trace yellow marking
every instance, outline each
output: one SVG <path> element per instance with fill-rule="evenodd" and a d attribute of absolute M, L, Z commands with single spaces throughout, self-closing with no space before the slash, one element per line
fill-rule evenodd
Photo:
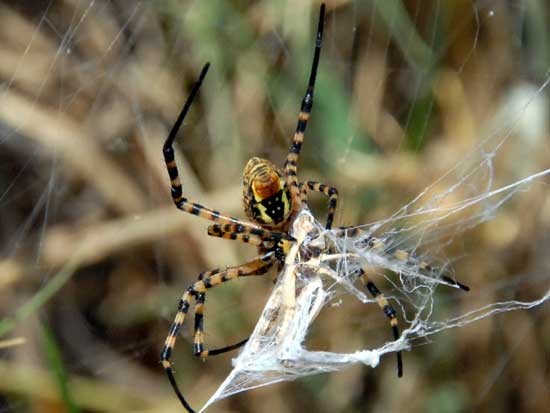
<path fill-rule="evenodd" d="M 395 317 L 390 320 L 390 324 L 393 328 L 394 327 L 398 325 L 398 322 L 397 317 L 396 319 Z"/>
<path fill-rule="evenodd" d="M 300 120 L 305 121 L 309 120 L 310 115 L 309 114 L 304 112 L 300 112 L 298 118 Z"/>
<path fill-rule="evenodd" d="M 260 211 L 260 217 L 266 224 L 270 224 L 274 222 L 273 221 L 271 217 L 267 214 L 267 208 L 260 203 L 255 203 L 255 207 Z"/>
<path fill-rule="evenodd" d="M 286 240 L 281 240 L 278 245 L 283 250 L 284 254 L 288 254 L 292 246 L 292 244 L 290 241 Z"/>
<path fill-rule="evenodd" d="M 283 190 L 282 195 L 282 200 L 284 207 L 283 214 L 285 218 L 285 220 L 290 211 L 290 203 L 286 193 L 287 192 Z"/>
<path fill-rule="evenodd" d="M 164 360 L 163 359 L 162 364 L 165 369 L 167 369 L 171 368 L 170 362 L 166 360 Z"/>
<path fill-rule="evenodd" d="M 167 163 L 166 164 L 168 168 L 172 168 L 177 166 L 175 160 L 171 161 Z"/>

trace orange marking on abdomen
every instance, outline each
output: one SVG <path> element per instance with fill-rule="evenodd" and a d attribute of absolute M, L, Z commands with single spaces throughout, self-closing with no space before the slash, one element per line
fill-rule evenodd
<path fill-rule="evenodd" d="M 266 199 L 274 195 L 282 189 L 279 176 L 274 172 L 270 172 L 272 173 L 259 175 L 253 180 L 252 184 L 254 192 L 262 199 Z"/>

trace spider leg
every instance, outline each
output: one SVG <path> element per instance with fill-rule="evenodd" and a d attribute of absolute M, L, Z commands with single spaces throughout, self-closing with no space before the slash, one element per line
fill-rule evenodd
<path fill-rule="evenodd" d="M 170 360 L 171 354 L 176 342 L 176 338 L 181 327 L 189 310 L 191 298 L 199 301 L 200 294 L 204 295 L 209 288 L 227 281 L 246 275 L 250 275 L 272 265 L 275 260 L 275 253 L 271 251 L 249 262 L 237 267 L 233 267 L 213 274 L 210 272 L 202 279 L 197 281 L 185 291 L 180 299 L 177 312 L 166 339 L 161 354 L 161 362 L 171 384 L 178 398 L 186 410 L 190 413 L 195 413 L 182 394 L 176 382 Z M 202 329 L 200 334 L 195 336 L 194 341 L 195 350 L 202 345 Z M 202 324 L 202 315 L 199 321 Z M 200 308 L 196 310 L 202 312 Z"/>
<path fill-rule="evenodd" d="M 244 227 L 242 225 L 234 224 L 226 224 L 224 225 L 214 224 L 208 227 L 208 235 L 215 237 L 241 241 L 264 249 L 265 250 L 269 250 L 273 248 L 282 241 L 291 241 L 295 240 L 289 234 L 282 232 Z"/>
<path fill-rule="evenodd" d="M 375 237 L 369 236 L 364 239 L 364 244 L 370 248 L 381 252 L 387 254 L 400 261 L 404 261 L 408 264 L 417 265 L 419 270 L 425 271 L 431 274 L 434 270 L 433 267 L 428 263 L 424 261 L 420 261 L 415 258 L 412 253 L 403 249 L 389 249 L 384 241 Z M 466 292 L 470 291 L 470 287 L 456 280 L 445 275 L 439 275 L 438 278 L 450 285 L 457 287 Z M 358 236 L 362 229 L 351 227 L 342 227 L 337 230 L 340 231 L 336 234 L 341 237 L 347 236 L 352 238 Z"/>
<path fill-rule="evenodd" d="M 209 63 L 206 63 L 203 68 L 198 78 L 194 84 L 189 96 L 186 101 L 163 146 L 163 152 L 166 166 L 171 182 L 171 195 L 174 203 L 178 209 L 203 218 L 223 223 L 232 223 L 255 228 L 259 227 L 249 223 L 243 222 L 237 218 L 224 216 L 219 212 L 194 202 L 188 200 L 183 194 L 182 184 L 179 175 L 173 147 L 173 143 L 178 132 L 208 71 Z"/>
<path fill-rule="evenodd" d="M 336 188 L 329 186 L 325 184 L 314 181 L 308 181 L 300 183 L 300 189 L 302 201 L 303 202 L 307 200 L 307 194 L 308 190 L 322 193 L 329 197 L 329 204 L 325 229 L 331 229 L 337 204 L 338 196 L 338 192 Z"/>
<path fill-rule="evenodd" d="M 215 237 L 239 241 L 245 243 L 251 244 L 251 245 L 259 247 L 263 245 L 263 240 L 262 236 L 245 233 L 241 233 L 233 231 L 224 231 L 222 226 L 215 224 L 208 227 L 208 235 Z"/>
<path fill-rule="evenodd" d="M 222 225 L 218 224 L 214 224 L 208 227 L 208 235 L 226 239 L 236 240 L 259 247 L 261 252 L 272 250 L 282 242 L 292 240 L 292 237 L 285 233 L 267 230 L 260 230 L 252 229 L 235 224 L 228 224 Z M 197 356 L 206 357 L 221 354 L 238 348 L 245 344 L 249 338 L 240 341 L 240 342 L 217 349 L 193 353 Z M 196 330 L 202 327 L 202 315 L 205 299 L 205 295 L 197 297 L 197 305 L 202 303 L 201 307 L 197 307 L 195 314 L 195 326 Z M 203 279 L 219 273 L 218 269 L 207 272 L 201 273 L 198 279 Z M 242 274 L 245 275 L 263 275 L 271 268 L 272 264 L 263 268 L 252 274 Z M 276 282 L 276 273 L 273 282 Z M 277 252 L 274 257 L 277 258 Z"/>
<path fill-rule="evenodd" d="M 206 288 L 212 287 L 239 277 L 260 275 L 264 275 L 275 262 L 275 254 L 269 253 L 250 262 L 237 267 L 232 267 L 214 274 L 205 275 L 201 280 L 205 283 Z M 204 310 L 206 293 L 200 293 L 197 298 L 195 308 L 194 339 L 194 355 L 198 357 L 205 358 L 211 355 L 215 355 L 235 349 L 246 342 L 248 338 L 238 343 L 218 349 L 210 350 L 205 350 L 203 346 L 204 340 Z"/>
<path fill-rule="evenodd" d="M 214 224 L 208 227 L 208 235 L 221 238 L 236 240 L 258 246 L 261 255 L 267 251 L 274 251 L 278 262 L 276 275 L 274 274 L 273 282 L 275 282 L 278 274 L 282 268 L 284 263 L 286 252 L 291 244 L 295 239 L 287 233 L 262 229 L 260 230 L 247 228 L 240 225 L 232 224 L 218 225 L 220 224 Z"/>
<path fill-rule="evenodd" d="M 221 348 L 210 350 L 203 350 L 197 354 L 195 346 L 194 344 L 194 355 L 199 356 L 203 358 L 220 354 L 231 351 L 240 347 L 244 345 L 248 341 L 250 337 L 248 337 L 241 341 L 231 345 L 225 346 Z M 203 320 L 202 322 L 204 308 L 205 298 L 205 294 L 200 294 L 196 302 L 197 304 L 195 308 L 195 336 L 200 326 L 202 332 L 203 324 Z"/>
<path fill-rule="evenodd" d="M 418 265 L 418 269 L 432 273 L 434 268 L 428 263 L 424 261 L 419 261 L 414 257 L 412 253 L 403 249 L 396 249 L 392 251 L 384 251 L 391 255 L 398 260 L 409 263 L 414 265 Z M 367 240 L 369 247 L 378 250 L 386 250 L 387 248 L 384 242 L 377 238 L 371 237 Z M 459 288 L 465 291 L 470 291 L 469 287 L 447 276 L 443 275 L 439 275 L 439 278 L 449 284 Z"/>
<path fill-rule="evenodd" d="M 358 275 L 363 283 L 376 301 L 379 306 L 387 317 L 389 318 L 391 327 L 393 332 L 394 339 L 398 341 L 400 334 L 399 336 L 398 322 L 395 310 L 387 300 L 384 295 L 368 277 L 364 269 L 361 267 L 358 271 Z M 403 373 L 402 353 L 398 350 L 397 355 L 397 370 L 398 377 L 402 377 Z"/>
<path fill-rule="evenodd" d="M 285 232 L 276 231 L 259 228 L 252 228 L 237 224 L 226 224 L 222 225 L 218 224 L 214 224 L 208 227 L 208 234 L 212 236 L 221 237 L 220 233 L 231 233 L 247 235 L 258 237 L 264 240 L 273 240 L 280 241 L 278 240 L 296 241 L 292 236 Z M 224 235 L 223 238 L 227 238 Z"/>
<path fill-rule="evenodd" d="M 308 86 L 304 97 L 302 101 L 297 125 L 287 157 L 284 166 L 284 172 L 285 182 L 290 192 L 293 213 L 298 212 L 301 208 L 300 190 L 298 185 L 297 172 L 297 162 L 304 139 L 304 134 L 313 104 L 314 89 L 322 44 L 325 10 L 325 5 L 321 4 L 315 46 L 314 54 Z"/>

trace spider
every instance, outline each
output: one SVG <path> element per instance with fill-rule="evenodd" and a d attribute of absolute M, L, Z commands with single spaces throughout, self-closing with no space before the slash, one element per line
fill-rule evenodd
<path fill-rule="evenodd" d="M 299 182 L 297 176 L 297 163 L 304 139 L 304 135 L 313 105 L 314 89 L 322 44 L 325 10 L 323 3 L 320 8 L 313 60 L 307 89 L 302 101 L 296 129 L 282 170 L 266 159 L 254 157 L 249 160 L 243 171 L 243 200 L 245 213 L 252 223 L 228 216 L 200 204 L 191 201 L 184 197 L 173 148 L 175 138 L 209 69 L 209 63 L 205 64 L 163 146 L 164 159 L 171 182 L 171 196 L 176 207 L 183 211 L 216 222 L 208 227 L 208 235 L 252 244 L 258 248 L 259 255 L 253 260 L 241 265 L 224 269 L 216 269 L 199 274 L 198 280 L 185 291 L 179 301 L 177 313 L 170 329 L 161 353 L 161 363 L 178 398 L 188 412 L 195 413 L 177 386 L 170 360 L 177 336 L 191 305 L 191 299 L 195 301 L 193 348 L 194 355 L 203 358 L 220 354 L 239 348 L 247 342 L 248 338 L 237 343 L 217 349 L 204 348 L 203 320 L 206 292 L 212 287 L 237 278 L 265 274 L 273 266 L 282 267 L 286 254 L 294 240 L 288 232 L 296 215 L 306 204 L 308 191 L 321 192 L 329 198 L 328 210 L 325 228 L 331 230 L 338 199 L 338 191 L 333 187 L 314 181 Z M 360 270 L 356 274 L 388 318 L 395 340 L 400 339 L 396 312 L 373 282 L 369 279 L 365 270 Z M 401 351 L 397 353 L 397 373 L 400 378 L 403 373 Z M 392 253 L 399 259 L 410 257 L 406 251 L 399 250 Z M 382 241 L 373 238 L 369 241 L 377 249 L 384 248 Z M 450 279 L 446 279 L 451 284 L 466 287 Z"/>

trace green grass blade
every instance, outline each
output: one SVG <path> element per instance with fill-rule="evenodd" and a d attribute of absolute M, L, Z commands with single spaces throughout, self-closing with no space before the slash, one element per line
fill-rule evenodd
<path fill-rule="evenodd" d="M 59 388 L 61 398 L 67 408 L 67 411 L 71 413 L 78 413 L 79 410 L 72 396 L 68 380 L 68 376 L 64 366 L 60 351 L 52 331 L 47 326 L 41 325 L 41 335 L 43 347 L 52 373 L 55 377 L 56 382 Z"/>

